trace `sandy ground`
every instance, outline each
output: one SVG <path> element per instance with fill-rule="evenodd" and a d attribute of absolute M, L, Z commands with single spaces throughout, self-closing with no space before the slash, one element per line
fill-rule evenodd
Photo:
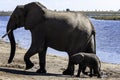
<path fill-rule="evenodd" d="M 89 76 L 88 76 L 81 74 L 81 77 L 79 78 L 74 77 L 74 76 L 62 75 L 62 72 L 66 69 L 67 65 L 68 59 L 67 57 L 62 57 L 54 55 L 47 55 L 47 61 L 46 59 L 47 65 L 46 63 L 47 74 L 40 74 L 36 73 L 36 70 L 39 69 L 38 62 L 39 64 L 38 56 L 37 54 L 31 58 L 32 61 L 35 65 L 32 69 L 24 71 L 26 70 L 24 70 L 25 68 L 25 64 L 23 59 L 24 57 L 24 53 L 25 55 L 26 50 L 21 48 L 17 46 L 17 49 L 16 54 L 14 60 L 11 64 L 7 64 L 8 58 L 10 54 L 9 51 L 10 53 L 10 44 L 1 40 L 0 41 L 0 80 L 81 80 L 79 79 L 84 80 L 96 80 L 99 78 L 95 77 L 90 78 Z M 120 65 L 116 64 L 103 63 L 103 61 L 101 66 L 102 74 L 102 78 L 99 79 L 107 80 L 120 80 Z M 76 65 L 75 76 L 76 74 L 77 70 L 77 66 Z"/>

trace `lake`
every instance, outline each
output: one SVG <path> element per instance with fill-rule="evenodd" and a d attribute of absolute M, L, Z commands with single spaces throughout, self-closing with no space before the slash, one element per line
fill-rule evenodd
<path fill-rule="evenodd" d="M 114 63 L 120 64 L 120 21 L 108 20 L 97 20 L 90 18 L 90 19 L 94 26 L 96 30 L 96 40 L 97 54 L 101 61 L 105 62 Z M 28 49 L 30 47 L 31 41 L 31 35 L 29 31 L 30 30 L 24 30 L 24 28 L 20 28 L 14 31 L 15 35 L 16 42 L 22 47 Z M 1 38 L 6 32 L 6 26 L 9 19 L 9 16 L 0 16 L 0 40 Z M 50 48 L 48 48 L 47 53 L 52 54 L 53 54 L 61 56 L 67 56 L 67 53 L 65 52 L 60 52 Z M 8 38 L 6 37 L 2 40 L 8 41 Z"/>

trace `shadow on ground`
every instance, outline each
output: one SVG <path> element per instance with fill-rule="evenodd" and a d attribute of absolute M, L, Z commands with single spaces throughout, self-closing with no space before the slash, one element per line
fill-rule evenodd
<path fill-rule="evenodd" d="M 0 71 L 3 72 L 14 74 L 23 75 L 37 76 L 50 76 L 61 77 L 74 78 L 75 78 L 75 76 L 65 75 L 53 73 L 50 73 L 42 74 L 30 71 L 25 71 L 12 69 L 4 68 L 0 68 Z M 102 75 L 102 78 L 120 78 L 120 74 L 113 72 L 108 72 L 104 71 Z M 83 78 L 90 78 L 87 76 L 88 77 L 82 76 L 80 77 Z"/>
<path fill-rule="evenodd" d="M 21 75 L 25 75 L 38 76 L 50 76 L 63 77 L 72 77 L 68 75 L 57 74 L 53 73 L 47 73 L 43 74 L 42 72 L 42 74 L 34 72 L 28 71 L 17 70 L 13 69 L 1 68 L 0 67 L 0 71 L 8 73 L 16 74 Z"/>

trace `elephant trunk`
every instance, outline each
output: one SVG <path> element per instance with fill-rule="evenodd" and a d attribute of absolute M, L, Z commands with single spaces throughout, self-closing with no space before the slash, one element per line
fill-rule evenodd
<path fill-rule="evenodd" d="M 11 63 L 14 57 L 16 49 L 16 44 L 14 36 L 13 31 L 15 28 L 12 27 L 15 27 L 15 23 L 14 25 L 13 22 L 10 20 L 12 19 L 10 19 L 7 26 L 7 34 L 10 42 L 11 48 L 10 56 L 8 62 L 9 63 Z M 12 23 L 11 24 L 11 22 L 12 22 Z"/>

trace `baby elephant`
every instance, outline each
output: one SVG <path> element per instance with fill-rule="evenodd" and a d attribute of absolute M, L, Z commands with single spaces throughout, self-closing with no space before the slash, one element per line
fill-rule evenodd
<path fill-rule="evenodd" d="M 78 53 L 73 55 L 72 55 L 70 60 L 72 64 L 79 64 L 79 69 L 77 75 L 77 77 L 81 77 L 80 76 L 81 71 L 85 73 L 84 71 L 86 70 L 83 70 L 87 67 L 91 68 L 90 69 L 90 75 L 88 76 L 92 77 L 94 73 L 95 76 L 96 74 L 98 78 L 101 78 L 101 73 L 100 69 L 101 65 L 100 61 L 96 54 L 90 53 Z"/>

